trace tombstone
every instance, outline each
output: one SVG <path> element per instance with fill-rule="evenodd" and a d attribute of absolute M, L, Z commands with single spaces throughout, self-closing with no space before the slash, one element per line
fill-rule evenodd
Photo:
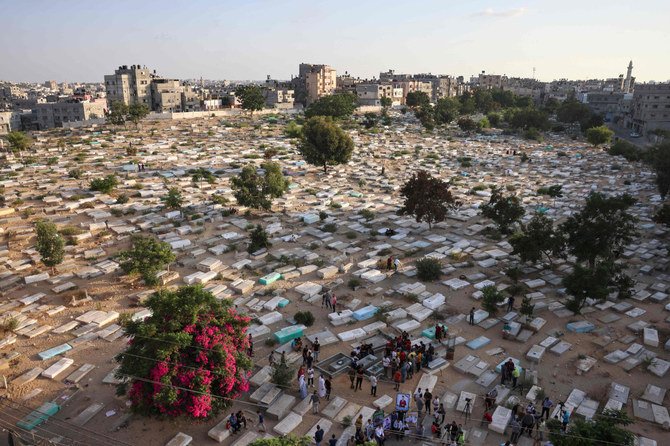
<path fill-rule="evenodd" d="M 54 379 L 68 368 L 74 363 L 74 360 L 69 358 L 61 358 L 61 359 L 48 368 L 43 372 L 42 371 L 42 376 L 50 379 Z"/>
<path fill-rule="evenodd" d="M 104 405 L 103 403 L 93 403 L 81 412 L 69 422 L 73 424 L 80 427 L 85 425 L 89 421 L 98 413 L 103 409 Z"/>
<path fill-rule="evenodd" d="M 334 420 L 339 413 L 344 407 L 347 403 L 347 401 L 339 396 L 335 396 L 327 405 L 321 412 L 322 415 L 330 418 Z"/>
<path fill-rule="evenodd" d="M 273 431 L 280 435 L 287 435 L 300 425 L 302 422 L 302 417 L 294 412 L 289 412 L 278 424 L 274 426 Z"/>
<path fill-rule="evenodd" d="M 496 432 L 503 435 L 512 417 L 512 410 L 504 406 L 497 406 L 492 415 L 492 422 L 488 425 L 488 429 L 492 431 Z"/>
<path fill-rule="evenodd" d="M 278 420 L 283 418 L 287 415 L 291 408 L 295 403 L 296 399 L 294 396 L 283 394 L 278 398 L 273 401 L 269 406 L 266 412 L 269 418 Z"/>
<path fill-rule="evenodd" d="M 166 446 L 188 446 L 192 441 L 192 437 L 186 434 L 179 432 L 176 436 L 171 439 L 167 444 L 166 442 Z"/>

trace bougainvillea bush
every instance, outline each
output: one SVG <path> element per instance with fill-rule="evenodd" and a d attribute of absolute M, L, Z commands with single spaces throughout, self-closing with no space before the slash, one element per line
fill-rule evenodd
<path fill-rule="evenodd" d="M 118 355 L 116 359 L 121 364 L 116 376 L 127 381 L 116 390 L 119 395 L 127 394 L 135 411 L 147 415 L 185 416 L 197 419 L 208 418 L 231 404 L 231 400 L 249 390 L 248 378 L 252 364 L 246 354 L 249 340 L 246 332 L 250 319 L 237 313 L 228 300 L 219 301 L 200 286 L 188 286 L 173 290 L 160 290 L 147 300 L 146 305 L 153 312 L 152 316 L 143 321 L 129 321 L 125 328 L 131 339 L 126 350 Z"/>

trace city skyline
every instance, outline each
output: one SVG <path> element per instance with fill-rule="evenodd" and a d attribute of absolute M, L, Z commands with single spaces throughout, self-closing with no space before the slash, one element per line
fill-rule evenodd
<path fill-rule="evenodd" d="M 658 56 L 658 49 L 670 47 L 670 34 L 664 24 L 670 5 L 660 1 L 647 1 L 644 8 L 632 9 L 624 2 L 591 1 L 588 5 L 572 0 L 555 5 L 547 1 L 525 2 L 476 1 L 465 4 L 430 0 L 413 3 L 411 11 L 376 1 L 361 4 L 345 1 L 335 6 L 297 0 L 279 3 L 257 0 L 237 4 L 232 2 L 194 1 L 186 11 L 175 2 L 150 3 L 116 2 L 114 6 L 74 1 L 54 3 L 39 1 L 6 3 L 0 23 L 8 36 L 16 36 L 10 45 L 0 47 L 0 59 L 9 62 L 0 66 L 0 79 L 15 82 L 42 82 L 51 78 L 60 82 L 101 82 L 105 73 L 120 65 L 142 64 L 167 77 L 245 80 L 264 80 L 266 75 L 285 80 L 296 74 L 299 62 L 324 63 L 358 77 L 377 77 L 380 71 L 417 72 L 471 76 L 483 71 L 515 77 L 536 77 L 541 80 L 609 78 L 624 74 L 629 60 L 633 60 L 637 82 L 662 81 L 670 79 L 670 59 Z"/>

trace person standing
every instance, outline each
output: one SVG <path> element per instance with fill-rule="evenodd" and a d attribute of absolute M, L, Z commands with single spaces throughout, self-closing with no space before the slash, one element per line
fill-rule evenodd
<path fill-rule="evenodd" d="M 337 311 L 336 307 L 337 303 L 337 298 L 335 294 L 333 292 L 331 299 L 331 305 L 333 312 L 335 312 Z"/>
<path fill-rule="evenodd" d="M 377 387 L 378 381 L 375 375 L 371 375 L 370 377 L 371 393 L 370 391 L 371 396 L 376 396 L 377 391 Z"/>
<path fill-rule="evenodd" d="M 513 444 L 517 442 L 520 435 L 521 429 L 521 427 L 516 417 L 514 417 L 510 423 L 510 425 L 512 432 L 510 440 Z"/>
<path fill-rule="evenodd" d="M 307 383 L 308 387 L 314 387 L 314 369 L 311 367 L 310 366 L 307 370 Z"/>
<path fill-rule="evenodd" d="M 324 436 L 324 430 L 319 426 L 321 425 L 317 425 L 317 429 L 314 435 L 314 439 L 316 444 L 316 446 L 320 446 Z"/>
<path fill-rule="evenodd" d="M 319 354 L 320 348 L 320 344 L 318 340 L 318 337 L 315 337 L 315 339 L 312 345 L 312 346 L 314 361 L 318 363 Z"/>
<path fill-rule="evenodd" d="M 474 317 L 475 309 L 476 308 L 472 307 L 469 314 L 469 323 L 470 325 L 474 325 Z"/>
<path fill-rule="evenodd" d="M 387 260 L 387 270 L 389 270 L 390 271 L 392 267 L 393 257 L 391 256 L 389 256 Z"/>
<path fill-rule="evenodd" d="M 328 308 L 330 304 L 330 294 L 328 290 L 326 290 L 322 295 L 322 307 L 324 307 Z"/>
<path fill-rule="evenodd" d="M 325 380 L 324 384 L 326 392 L 326 400 L 330 400 L 331 391 L 332 387 L 332 384 L 329 376 Z"/>
<path fill-rule="evenodd" d="M 432 395 L 430 391 L 426 390 L 424 394 L 424 398 L 426 413 L 429 414 L 431 413 L 431 407 Z"/>
<path fill-rule="evenodd" d="M 442 402 L 439 405 L 439 408 L 437 412 L 441 417 L 440 422 L 439 420 L 440 425 L 444 424 L 445 419 L 446 415 L 446 411 Z"/>
<path fill-rule="evenodd" d="M 320 398 L 325 398 L 327 392 L 325 380 L 322 374 L 319 376 L 318 387 L 318 393 Z"/>
<path fill-rule="evenodd" d="M 350 367 L 348 374 L 350 381 L 351 386 L 349 387 L 352 389 L 354 389 L 356 376 L 356 372 L 353 367 Z"/>
<path fill-rule="evenodd" d="M 511 373 L 512 378 L 512 382 L 513 388 L 514 389 L 517 387 L 518 379 L 520 375 L 519 368 L 515 366 L 514 366 L 512 370 L 512 375 Z"/>
<path fill-rule="evenodd" d="M 514 296 L 510 296 L 508 299 L 508 306 L 507 311 L 509 312 L 513 310 L 514 308 L 515 299 Z"/>
<path fill-rule="evenodd" d="M 356 373 L 356 382 L 354 390 L 356 391 L 358 390 L 362 390 L 362 386 L 363 378 L 364 375 L 362 367 L 359 367 Z"/>
<path fill-rule="evenodd" d="M 394 377 L 395 386 L 395 390 L 398 391 L 400 386 L 402 376 L 400 370 L 396 370 Z"/>
<path fill-rule="evenodd" d="M 332 434 L 332 436 L 328 443 L 328 446 L 336 446 L 338 441 L 335 435 L 336 434 Z"/>
<path fill-rule="evenodd" d="M 264 423 L 264 417 L 260 410 L 257 410 L 257 414 L 258 418 L 257 426 L 261 432 L 266 432 L 266 427 Z"/>
<path fill-rule="evenodd" d="M 299 376 L 299 388 L 300 394 L 302 399 L 306 398 L 308 394 L 307 386 L 305 378 L 304 374 Z"/>
<path fill-rule="evenodd" d="M 319 406 L 320 398 L 316 390 L 315 390 L 310 398 L 310 402 L 312 403 L 312 413 L 316 415 L 319 411 Z"/>
<path fill-rule="evenodd" d="M 546 420 L 550 419 L 549 418 L 549 414 L 550 410 L 553 405 L 553 403 L 547 395 L 542 402 L 542 407 L 541 418 L 544 418 L 546 413 Z"/>
<path fill-rule="evenodd" d="M 567 431 L 567 427 L 569 423 L 570 415 L 570 414 L 569 410 L 565 409 L 563 412 L 562 417 L 562 429 L 565 433 Z"/>
<path fill-rule="evenodd" d="M 389 376 L 389 371 L 391 363 L 391 359 L 389 355 L 385 355 L 382 361 L 382 363 L 384 370 L 384 378 L 388 378 Z"/>

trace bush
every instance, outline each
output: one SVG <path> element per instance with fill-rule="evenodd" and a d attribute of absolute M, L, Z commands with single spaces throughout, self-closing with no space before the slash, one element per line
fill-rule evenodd
<path fill-rule="evenodd" d="M 69 169 L 68 176 L 71 178 L 76 179 L 80 179 L 82 174 L 82 173 L 81 169 L 75 168 L 70 170 Z"/>
<path fill-rule="evenodd" d="M 129 198 L 127 195 L 123 194 L 122 194 L 118 196 L 116 202 L 118 204 L 124 204 L 129 202 Z"/>
<path fill-rule="evenodd" d="M 323 231 L 333 233 L 337 231 L 337 225 L 334 223 L 326 223 L 322 228 Z"/>
<path fill-rule="evenodd" d="M 314 322 L 315 318 L 313 314 L 309 311 L 300 311 L 295 314 L 294 318 L 295 320 L 298 324 L 302 324 L 308 327 L 312 326 Z"/>
<path fill-rule="evenodd" d="M 356 278 L 351 278 L 348 282 L 348 287 L 352 289 L 352 290 L 360 286 L 361 284 L 360 280 Z"/>
<path fill-rule="evenodd" d="M 271 244 L 268 239 L 268 235 L 261 225 L 256 225 L 250 235 L 250 244 L 247 251 L 251 253 L 255 252 L 263 248 L 270 248 Z"/>
<path fill-rule="evenodd" d="M 526 139 L 540 141 L 544 140 L 543 139 L 543 137 L 541 133 L 535 128 L 531 127 L 524 131 L 523 136 Z"/>
<path fill-rule="evenodd" d="M 620 139 L 612 145 L 608 151 L 609 154 L 613 156 L 623 156 L 627 160 L 631 162 L 640 161 L 641 157 L 641 154 L 637 147 L 631 143 L 627 141 Z"/>
<path fill-rule="evenodd" d="M 94 191 L 105 193 L 109 193 L 118 185 L 118 181 L 115 175 L 111 174 L 103 178 L 99 178 L 93 179 L 90 183 L 90 189 Z"/>
<path fill-rule="evenodd" d="M 320 211 L 319 213 L 319 217 L 321 221 L 323 221 L 328 218 L 328 214 L 324 211 Z"/>
<path fill-rule="evenodd" d="M 496 287 L 491 285 L 483 288 L 482 306 L 489 314 L 493 316 L 497 313 L 498 309 L 497 305 L 504 301 L 504 296 Z"/>
<path fill-rule="evenodd" d="M 417 276 L 420 280 L 425 281 L 431 281 L 439 279 L 441 275 L 441 270 L 442 266 L 440 261 L 436 259 L 427 257 L 417 261 L 416 264 L 417 272 Z"/>
<path fill-rule="evenodd" d="M 271 382 L 276 385 L 280 388 L 290 388 L 293 380 L 294 371 L 286 362 L 285 358 L 283 356 L 279 362 L 275 363 L 272 368 Z"/>
<path fill-rule="evenodd" d="M 375 213 L 368 209 L 364 209 L 360 211 L 359 210 L 359 215 L 360 215 L 368 221 L 373 220 L 375 217 Z"/>

